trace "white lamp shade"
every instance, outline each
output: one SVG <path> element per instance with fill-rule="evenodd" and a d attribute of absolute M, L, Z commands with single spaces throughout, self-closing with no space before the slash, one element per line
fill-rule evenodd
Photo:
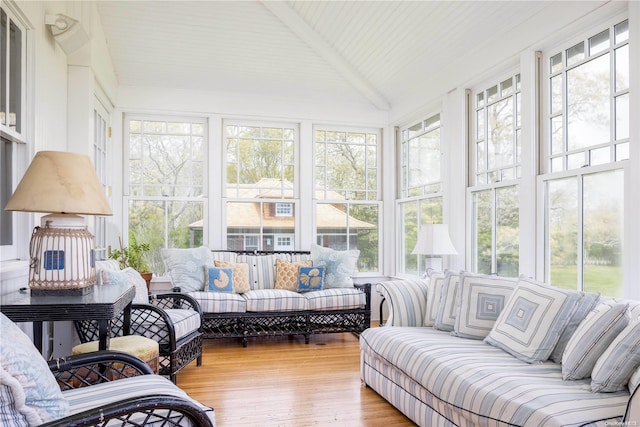
<path fill-rule="evenodd" d="M 457 252 L 449 236 L 448 225 L 444 224 L 423 224 L 419 232 L 417 241 L 412 253 L 415 255 L 457 255 Z"/>

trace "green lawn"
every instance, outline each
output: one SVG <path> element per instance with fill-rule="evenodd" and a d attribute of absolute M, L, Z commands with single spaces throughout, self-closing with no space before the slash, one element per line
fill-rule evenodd
<path fill-rule="evenodd" d="M 589 265 L 585 267 L 584 274 L 585 291 L 600 292 L 603 296 L 618 297 L 623 297 L 622 270 L 620 266 L 600 265 Z M 551 284 L 555 286 L 571 289 L 576 289 L 577 266 L 552 266 L 551 277 Z"/>

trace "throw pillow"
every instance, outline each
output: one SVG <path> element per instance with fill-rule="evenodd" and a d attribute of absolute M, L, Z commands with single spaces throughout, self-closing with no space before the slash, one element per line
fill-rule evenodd
<path fill-rule="evenodd" d="M 485 341 L 487 343 L 503 350 L 528 363 L 540 363 L 548 359 L 559 339 L 560 335 L 568 323 L 579 298 L 579 293 L 549 286 L 531 279 L 520 278 L 516 287 Z"/>
<path fill-rule="evenodd" d="M 205 284 L 205 266 L 213 264 L 211 252 L 207 247 L 202 246 L 198 248 L 180 249 L 169 249 L 165 248 L 160 251 L 165 265 L 166 271 L 169 272 L 173 286 L 179 286 L 182 292 L 186 292 L 203 291 Z"/>
<path fill-rule="evenodd" d="M 207 270 L 207 286 L 206 290 L 214 292 L 227 292 L 231 293 L 234 292 L 233 285 L 233 269 L 229 268 L 209 267 Z"/>
<path fill-rule="evenodd" d="M 457 304 L 454 328 L 452 335 L 464 338 L 475 339 L 483 339 L 488 335 L 514 289 L 517 283 L 516 279 L 468 273 L 462 273 L 460 277 L 457 295 Z"/>
<path fill-rule="evenodd" d="M 299 266 L 297 284 L 297 292 L 316 291 L 323 289 L 325 266 Z"/>
<path fill-rule="evenodd" d="M 562 333 L 558 342 L 552 353 L 550 359 L 557 363 L 561 363 L 564 351 L 569 341 L 582 321 L 587 315 L 598 303 L 600 297 L 600 293 L 584 293 L 577 303 L 573 314 L 568 324 Z"/>
<path fill-rule="evenodd" d="M 131 284 L 135 286 L 135 295 L 132 303 L 141 304 L 148 304 L 149 302 L 148 290 L 146 284 L 146 282 L 138 272 L 130 267 L 128 267 L 123 270 L 101 270 L 101 282 L 103 285 L 122 284 Z"/>
<path fill-rule="evenodd" d="M 281 289 L 293 291 L 296 291 L 298 287 L 298 270 L 300 266 L 312 266 L 312 260 L 292 262 L 280 259 L 276 259 L 276 270 L 275 289 Z"/>
<path fill-rule="evenodd" d="M 445 272 L 428 271 L 427 275 L 429 280 L 425 313 L 424 326 L 430 327 L 434 326 L 439 307 L 443 289 L 445 276 Z"/>
<path fill-rule="evenodd" d="M 249 283 L 249 268 L 248 264 L 244 263 L 235 263 L 223 261 L 215 261 L 214 263 L 216 267 L 231 268 L 233 271 L 232 277 L 233 285 L 233 291 L 240 294 L 248 292 L 251 290 Z"/>
<path fill-rule="evenodd" d="M 458 285 L 460 277 L 460 274 L 450 272 L 446 272 L 443 285 L 441 298 L 433 327 L 438 330 L 453 332 L 454 331 L 455 323 L 457 299 Z"/>
<path fill-rule="evenodd" d="M 562 374 L 564 380 L 577 380 L 589 377 L 597 360 L 605 351 L 618 334 L 628 325 L 627 310 L 627 303 L 601 303 L 587 315 L 578 327 L 567 344 L 562 357 Z"/>
<path fill-rule="evenodd" d="M 37 425 L 64 417 L 69 415 L 69 406 L 45 360 L 35 347 L 28 336 L 9 319 L 4 315 L 0 313 L 0 367 L 0 388 L 2 389 L 0 405 L 4 414 L 9 415 L 14 419 L 1 418 L 8 425 L 24 425 L 25 421 L 32 425 Z"/>
<path fill-rule="evenodd" d="M 613 341 L 607 349 L 597 361 L 593 369 L 591 376 L 591 388 L 593 392 L 614 392 L 623 390 L 627 385 L 634 372 L 640 365 L 640 322 L 636 319 L 627 326 Z"/>
<path fill-rule="evenodd" d="M 324 280 L 324 288 L 348 288 L 353 286 L 353 281 L 351 276 L 356 272 L 360 251 L 356 250 L 339 251 L 313 244 L 311 246 L 311 259 L 314 266 L 323 266 L 326 268 Z"/>

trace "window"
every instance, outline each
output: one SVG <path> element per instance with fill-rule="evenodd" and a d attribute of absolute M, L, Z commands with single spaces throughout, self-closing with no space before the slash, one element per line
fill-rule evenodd
<path fill-rule="evenodd" d="M 297 139 L 297 128 L 289 124 L 240 123 L 230 121 L 225 123 L 225 175 L 227 248 L 233 250 L 259 249 L 264 250 L 274 250 L 277 243 L 275 236 L 281 234 L 295 236 L 296 225 L 295 208 L 297 201 L 295 166 L 295 158 Z M 249 249 L 246 236 L 253 236 L 257 241 Z"/>
<path fill-rule="evenodd" d="M 151 262 L 154 271 L 163 271 L 162 262 L 157 249 L 164 247 L 177 248 L 197 247 L 203 244 L 204 215 L 206 199 L 205 185 L 206 175 L 204 164 L 207 157 L 207 125 L 205 119 L 189 118 L 149 118 L 131 115 L 126 117 L 126 134 L 128 138 L 128 198 L 128 229 L 130 234 L 134 233 L 138 242 L 149 242 L 155 257 Z"/>
<path fill-rule="evenodd" d="M 549 143 L 545 147 L 544 175 L 540 178 L 544 192 L 545 279 L 556 285 L 572 289 L 596 291 L 608 296 L 622 296 L 622 273 L 621 269 L 624 196 L 624 168 L 629 155 L 629 68 L 628 21 L 623 21 L 546 57 L 548 84 L 546 111 L 546 132 Z"/>
<path fill-rule="evenodd" d="M 378 177 L 380 131 L 343 129 L 316 126 L 314 130 L 314 141 L 316 212 L 316 232 L 317 244 L 339 250 L 358 249 L 360 253 L 358 268 L 359 272 L 377 272 L 379 268 L 379 229 L 380 200 Z"/>
<path fill-rule="evenodd" d="M 472 270 L 478 273 L 517 277 L 519 273 L 519 199 L 518 183 L 521 177 L 520 145 L 521 119 L 520 75 L 516 74 L 484 89 L 472 93 L 472 102 L 470 150 L 471 182 L 470 190 L 472 211 Z"/>
<path fill-rule="evenodd" d="M 108 194 L 108 186 L 109 188 L 107 169 L 107 154 L 108 126 L 105 118 L 108 116 L 105 110 L 101 106 L 94 109 L 94 139 L 93 143 L 94 159 L 94 163 L 98 178 L 103 187 L 105 194 Z M 95 253 L 96 259 L 107 259 L 107 241 L 106 236 L 107 222 L 107 218 L 103 216 L 95 216 L 94 225 L 95 247 Z"/>
<path fill-rule="evenodd" d="M 400 130 L 399 145 L 400 184 L 398 205 L 399 211 L 399 233 L 400 239 L 398 272 L 406 274 L 421 274 L 425 269 L 422 258 L 411 254 L 416 244 L 419 227 L 424 224 L 442 223 L 443 214 L 442 209 L 443 204 L 440 167 L 441 163 L 440 115 L 436 114 Z"/>

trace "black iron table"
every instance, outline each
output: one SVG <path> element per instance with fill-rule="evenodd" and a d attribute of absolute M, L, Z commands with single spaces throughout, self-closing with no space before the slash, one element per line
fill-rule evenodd
<path fill-rule="evenodd" d="M 40 352 L 42 353 L 43 321 L 68 321 L 92 319 L 98 321 L 99 327 L 99 350 L 107 349 L 110 336 L 110 321 L 124 311 L 124 333 L 129 334 L 132 301 L 135 294 L 135 287 L 131 285 L 95 285 L 93 292 L 80 296 L 31 296 L 29 291 L 11 293 L 0 297 L 0 311 L 14 322 L 33 322 L 33 331 L 34 343 Z"/>

